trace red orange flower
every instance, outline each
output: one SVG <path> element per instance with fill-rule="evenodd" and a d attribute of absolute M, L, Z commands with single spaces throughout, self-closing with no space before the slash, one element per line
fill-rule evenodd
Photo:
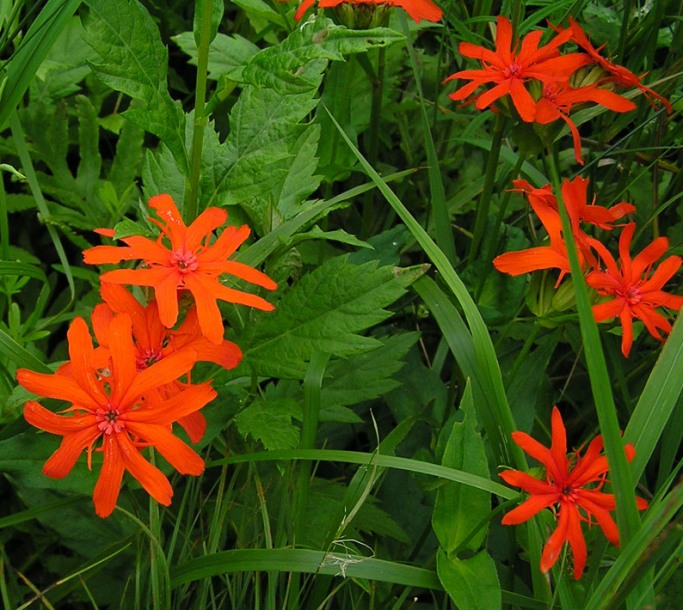
<path fill-rule="evenodd" d="M 569 17 L 570 26 L 566 31 L 571 32 L 571 39 L 587 53 L 593 62 L 599 66 L 608 74 L 607 80 L 613 82 L 622 87 L 629 88 L 636 87 L 643 93 L 650 104 L 656 107 L 654 100 L 659 101 L 666 109 L 669 114 L 673 110 L 667 99 L 660 95 L 650 88 L 641 83 L 641 79 L 647 74 L 644 74 L 639 77 L 625 67 L 615 64 L 611 61 L 603 57 L 600 52 L 604 45 L 596 49 L 592 44 L 590 40 L 579 24 L 575 20 Z"/>
<path fill-rule="evenodd" d="M 594 517 L 607 538 L 614 545 L 619 546 L 619 531 L 609 511 L 615 510 L 615 495 L 601 492 L 609 468 L 606 456 L 600 455 L 603 447 L 602 437 L 598 436 L 590 443 L 583 458 L 577 450 L 570 460 L 567 456 L 566 431 L 559 410 L 554 406 L 551 421 L 552 445 L 549 449 L 524 432 L 513 432 L 512 437 L 515 443 L 545 467 L 545 480 L 539 480 L 524 472 L 513 470 L 502 471 L 499 476 L 507 483 L 530 493 L 530 498 L 504 516 L 501 522 L 505 525 L 516 525 L 528 520 L 545 508 L 553 510 L 558 525 L 544 546 L 541 559 L 541 572 L 548 572 L 556 562 L 565 543 L 569 543 L 574 559 L 573 577 L 579 580 L 585 568 L 587 552 L 581 521 L 592 523 Z M 631 461 L 635 455 L 634 447 L 630 444 L 625 447 L 627 459 Z M 647 508 L 647 502 L 640 498 L 636 498 L 638 510 Z"/>
<path fill-rule="evenodd" d="M 570 270 L 568 256 L 562 230 L 562 222 L 557 206 L 557 201 L 550 184 L 538 189 L 523 180 L 514 180 L 515 188 L 526 194 L 532 208 L 541 221 L 549 236 L 549 245 L 530 248 L 521 251 L 505 253 L 495 258 L 493 263 L 497 270 L 515 276 L 541 269 L 559 268 L 561 272 L 557 284 L 561 282 L 564 276 Z M 577 176 L 573 181 L 565 179 L 561 186 L 562 198 L 571 222 L 573 235 L 579 259 L 582 268 L 597 266 L 597 260 L 591 251 L 586 233 L 579 227 L 581 223 L 588 223 L 608 230 L 613 228 L 613 222 L 636 210 L 631 204 L 622 202 L 609 208 L 587 203 L 587 191 L 589 180 Z"/>
<path fill-rule="evenodd" d="M 615 112 L 627 112 L 636 108 L 634 103 L 611 91 L 599 88 L 596 84 L 572 89 L 567 82 L 557 81 L 544 85 L 542 96 L 536 104 L 535 113 L 535 122 L 542 124 L 547 124 L 562 118 L 568 126 L 572 135 L 573 139 L 576 160 L 582 165 L 580 136 L 576 126 L 569 116 L 573 106 L 587 102 L 593 102 L 603 106 Z"/>
<path fill-rule="evenodd" d="M 174 353 L 189 349 L 195 352 L 197 361 L 210 361 L 229 370 L 235 368 L 242 359 L 242 353 L 239 347 L 233 342 L 226 340 L 217 345 L 210 342 L 202 335 L 199 327 L 196 306 L 191 307 L 177 330 L 169 330 L 161 323 L 156 300 L 144 306 L 121 285 L 102 283 L 101 294 L 104 301 L 95 307 L 92 316 L 93 330 L 100 346 L 96 351 L 106 350 L 109 354 L 109 329 L 112 318 L 117 314 L 126 313 L 132 318 L 132 331 L 136 352 L 136 369 L 141 371 Z M 199 442 L 204 435 L 206 424 L 203 414 L 198 411 L 178 419 L 178 423 L 186 430 L 192 442 Z M 161 399 L 170 398 L 188 386 L 175 379 L 170 383 L 155 390 Z"/>
<path fill-rule="evenodd" d="M 93 498 L 97 514 L 102 517 L 110 516 L 116 505 L 124 472 L 128 470 L 151 496 L 161 504 L 169 505 L 174 491 L 165 475 L 142 456 L 141 449 L 151 445 L 175 468 L 183 474 L 200 475 L 205 467 L 202 458 L 171 432 L 171 425 L 182 417 L 199 410 L 217 395 L 208 383 L 193 385 L 167 400 L 150 398 L 155 390 L 189 371 L 196 361 L 196 354 L 191 349 L 175 353 L 141 371 L 136 369 L 136 349 L 131 335 L 132 325 L 128 314 L 113 317 L 109 330 L 111 367 L 103 371 L 96 368 L 94 347 L 85 321 L 81 318 L 75 318 L 67 333 L 71 363 L 70 374 L 42 374 L 21 368 L 17 373 L 18 382 L 27 390 L 42 396 L 71 402 L 71 406 L 60 415 L 46 409 L 33 400 L 25 404 L 24 417 L 31 424 L 41 429 L 64 437 L 60 446 L 45 463 L 42 473 L 53 478 L 62 478 L 68 475 L 84 448 L 88 453 L 88 465 L 95 442 L 101 441 L 101 446 L 95 450 L 104 452 L 103 463 L 94 491 Z"/>
<path fill-rule="evenodd" d="M 630 247 L 635 229 L 635 223 L 631 223 L 624 228 L 619 240 L 620 265 L 617 264 L 611 254 L 603 244 L 593 239 L 589 240 L 590 246 L 596 250 L 605 265 L 605 270 L 593 270 L 586 278 L 587 284 L 596 289 L 599 295 L 613 297 L 613 299 L 593 305 L 593 314 L 597 323 L 619 316 L 623 329 L 621 349 L 624 356 L 628 358 L 633 342 L 633 333 L 632 320 L 636 318 L 641 320 L 651 335 L 660 341 L 664 340 L 660 331 L 668 334 L 671 330 L 671 323 L 656 309 L 662 306 L 677 311 L 683 307 L 683 296 L 676 296 L 665 292 L 661 289 L 681 267 L 682 261 L 680 256 L 671 256 L 662 261 L 658 268 L 653 271 L 653 264 L 663 256 L 669 247 L 669 243 L 666 237 L 657 238 L 632 260 L 630 253 Z"/>
<path fill-rule="evenodd" d="M 100 279 L 104 282 L 153 287 L 162 324 L 168 328 L 174 327 L 178 317 L 178 291 L 188 290 L 195 299 L 200 328 L 209 341 L 219 345 L 223 338 L 223 325 L 217 299 L 250 306 L 268 311 L 274 307 L 261 297 L 224 286 L 218 279 L 221 274 L 228 274 L 268 289 L 276 289 L 276 284 L 263 273 L 239 262 L 227 260 L 247 238 L 250 231 L 248 227 L 226 227 L 214 242 L 210 243 L 212 232 L 227 222 L 227 211 L 216 207 L 207 208 L 189 227 L 185 225 L 175 204 L 169 195 L 158 195 L 150 199 L 149 206 L 155 210 L 161 221 L 152 220 L 161 228 L 161 234 L 156 242 L 141 236 L 133 236 L 121 239 L 127 247 L 97 246 L 84 251 L 84 262 L 91 264 L 117 263 L 122 260 L 142 260 L 145 268 L 115 270 L 103 274 Z M 163 244 L 164 238 L 170 240 L 170 248 Z"/>
<path fill-rule="evenodd" d="M 422 18 L 431 22 L 436 22 L 440 20 L 442 16 L 442 12 L 440 8 L 430 0 L 317 0 L 319 8 L 334 8 L 341 4 L 362 5 L 379 5 L 396 6 L 404 9 L 412 19 L 419 23 Z M 300 20 L 307 11 L 317 1 L 315 0 L 303 0 L 300 5 L 295 14 L 295 20 Z"/>
<path fill-rule="evenodd" d="M 458 52 L 465 57 L 481 60 L 482 70 L 463 70 L 450 75 L 444 82 L 456 79 L 463 79 L 472 81 L 449 96 L 455 101 L 464 100 L 473 94 L 480 86 L 490 83 L 495 84 L 492 88 L 476 96 L 473 100 L 477 109 L 487 108 L 497 100 L 509 94 L 513 104 L 523 121 L 532 123 L 535 118 L 536 102 L 525 86 L 527 80 L 534 79 L 546 84 L 567 80 L 572 73 L 591 61 L 584 53 L 559 54 L 558 47 L 567 42 L 571 36 L 571 31 L 561 32 L 547 44 L 538 48 L 544 32 L 540 30 L 533 31 L 524 37 L 518 50 L 517 44 L 513 47 L 513 34 L 511 22 L 501 15 L 497 19 L 496 46 L 495 52 L 480 46 L 465 42 L 460 43 Z"/>

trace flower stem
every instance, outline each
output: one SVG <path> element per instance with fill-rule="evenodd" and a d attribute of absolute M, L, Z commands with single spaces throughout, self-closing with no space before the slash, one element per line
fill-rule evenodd
<path fill-rule="evenodd" d="M 620 538 L 623 547 L 638 529 L 640 524 L 635 500 L 634 485 L 624 449 L 611 388 L 611 382 L 608 372 L 597 326 L 593 316 L 587 287 L 579 261 L 572 231 L 571 222 L 562 198 L 560 178 L 554 154 L 551 149 L 547 156 L 552 185 L 558 204 L 558 209 L 562 220 L 563 234 L 568 255 L 587 367 L 600 428 L 604 440 L 604 444 L 610 467 L 611 478 L 616 498 L 616 509 Z"/>
<path fill-rule="evenodd" d="M 196 218 L 198 210 L 199 184 L 204 131 L 208 118 L 205 114 L 205 106 L 207 83 L 209 49 L 212 37 L 213 0 L 197 0 L 195 10 L 201 10 L 201 17 L 199 27 L 199 36 L 196 83 L 195 90 L 194 125 L 192 136 L 190 163 L 190 172 L 189 181 L 186 181 L 186 196 L 184 209 L 185 222 L 190 223 Z"/>
<path fill-rule="evenodd" d="M 491 197 L 493 192 L 505 125 L 505 119 L 501 114 L 497 114 L 495 120 L 493 132 L 493 138 L 487 160 L 485 172 L 485 183 L 478 204 L 470 252 L 470 260 L 475 261 L 486 229 Z"/>

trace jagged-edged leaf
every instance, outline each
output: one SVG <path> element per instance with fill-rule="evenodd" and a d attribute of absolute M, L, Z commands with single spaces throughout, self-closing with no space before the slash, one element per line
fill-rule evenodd
<path fill-rule="evenodd" d="M 403 358 L 420 336 L 417 332 L 395 334 L 389 337 L 380 339 L 381 345 L 374 350 L 351 357 L 330 362 L 327 369 L 328 377 L 324 380 L 321 395 L 321 402 L 325 407 L 354 405 L 378 397 L 398 387 L 399 382 L 392 376 L 404 366 Z"/>
<path fill-rule="evenodd" d="M 208 78 L 218 80 L 221 76 L 228 75 L 234 70 L 246 64 L 250 58 L 259 52 L 260 48 L 247 39 L 237 34 L 232 36 L 219 33 L 212 42 L 209 49 L 208 64 Z M 190 58 L 190 63 L 196 66 L 198 54 L 197 47 L 192 32 L 184 32 L 171 38 Z"/>
<path fill-rule="evenodd" d="M 136 0 L 123 0 L 116 2 L 105 0 L 88 0 L 89 12 L 85 24 L 87 41 L 100 57 L 100 61 L 91 65 L 98 78 L 115 90 L 124 93 L 141 104 L 125 112 L 126 116 L 151 133 L 159 137 L 170 149 L 183 172 L 187 173 L 189 165 L 184 142 L 184 115 L 181 108 L 172 100 L 168 92 L 166 83 L 168 52 L 161 40 L 157 25 L 144 7 Z"/>
<path fill-rule="evenodd" d="M 330 19 L 320 16 L 317 20 L 293 31 L 288 38 L 278 45 L 269 47 L 254 55 L 241 72 L 241 79 L 248 84 L 272 88 L 282 94 L 302 92 L 319 86 L 322 72 L 329 60 L 342 61 L 346 55 L 365 52 L 372 48 L 383 47 L 404 39 L 403 35 L 389 28 L 378 28 L 367 30 L 353 30 L 334 24 Z M 315 60 L 327 60 L 320 63 L 311 63 Z M 315 71 L 308 68 L 315 66 Z"/>
<path fill-rule="evenodd" d="M 244 342 L 244 362 L 260 375 L 290 378 L 303 378 L 310 358 L 315 350 L 342 357 L 356 355 L 381 346 L 381 342 L 375 338 L 357 334 L 389 317 L 390 313 L 385 308 L 398 299 L 409 285 L 425 271 L 422 267 L 402 269 L 391 266 L 380 267 L 373 261 L 359 265 L 351 264 L 346 256 L 332 258 L 304 277 L 278 303 L 275 311 L 260 315 L 256 323 L 249 327 Z"/>
<path fill-rule="evenodd" d="M 292 449 L 298 447 L 300 436 L 299 427 L 294 424 L 292 419 L 301 419 L 301 404 L 290 398 L 257 400 L 234 417 L 238 431 L 245 439 L 249 437 L 260 442 L 266 450 Z"/>
<path fill-rule="evenodd" d="M 315 147 L 318 131 L 316 126 L 301 124 L 317 103 L 311 92 L 302 94 L 283 96 L 270 89 L 259 90 L 253 87 L 245 87 L 230 114 L 230 132 L 226 141 L 221 145 L 216 135 L 207 130 L 202 172 L 202 205 L 241 205 L 258 228 L 263 227 L 267 209 L 272 206 L 277 209 L 281 198 L 290 214 L 317 186 L 320 180 L 315 177 Z"/>

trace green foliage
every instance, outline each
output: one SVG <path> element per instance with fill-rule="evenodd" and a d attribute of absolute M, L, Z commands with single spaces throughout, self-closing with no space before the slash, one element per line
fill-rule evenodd
<path fill-rule="evenodd" d="M 0 597 L 5 608 L 233 608 L 272 610 L 442 608 L 668 608 L 680 597 L 682 387 L 683 325 L 676 322 L 662 347 L 638 320 L 630 358 L 622 357 L 620 318 L 595 325 L 590 308 L 604 297 L 586 290 L 579 267 L 559 283 L 557 268 L 514 277 L 498 272 L 493 261 L 501 253 L 548 245 L 547 233 L 524 197 L 509 192 L 516 178 L 538 187 L 578 175 L 591 179 L 587 203 L 631 202 L 638 208 L 610 231 L 582 226 L 616 256 L 623 222 L 638 222 L 633 253 L 665 234 L 669 240 L 666 256 L 683 252 L 680 97 L 683 24 L 677 3 L 658 2 L 618 9 L 602 0 L 516 3 L 442 2 L 443 19 L 415 22 L 401 8 L 360 5 L 334 10 L 315 7 L 296 23 L 294 0 L 168 0 L 0 1 L 0 128 L 0 239 Z M 171 431 L 199 453 L 207 466 L 199 477 L 180 473 L 147 446 L 138 449 L 168 476 L 174 493 L 170 507 L 159 506 L 131 474 L 124 474 L 117 510 L 105 521 L 93 514 L 92 492 L 103 464 L 100 440 L 84 451 L 67 477 L 53 480 L 41 472 L 61 438 L 32 428 L 23 418 L 25 402 L 37 399 L 15 381 L 18 367 L 51 374 L 69 357 L 66 332 L 75 315 L 88 320 L 100 297 L 100 268 L 82 263 L 82 249 L 112 242 L 92 230 L 113 228 L 115 238 L 160 235 L 145 202 L 161 192 L 172 196 L 188 224 L 212 205 L 228 210 L 230 226 L 249 225 L 250 237 L 230 259 L 262 270 L 279 285 L 272 293 L 224 273 L 219 279 L 230 289 L 257 291 L 275 306 L 272 312 L 221 303 L 226 335 L 245 355 L 235 369 L 201 361 L 186 381 L 210 381 L 218 396 L 204 410 L 207 431 L 196 445 L 176 423 Z M 561 108 L 565 116 L 547 125 L 520 122 L 506 97 L 495 103 L 496 113 L 448 99 L 467 79 L 444 81 L 451 73 L 481 68 L 460 43 L 494 49 L 497 6 L 513 23 L 516 39 L 552 24 L 562 28 L 572 16 L 613 64 L 626 66 L 674 104 L 671 116 L 645 101 L 641 91 L 608 85 L 639 105 L 636 111 L 620 114 L 592 104 Z M 571 578 L 572 554 L 568 548 L 549 574 L 540 573 L 541 551 L 557 521 L 549 509 L 520 526 L 501 526 L 500 517 L 529 496 L 499 482 L 501 468 L 529 469 L 510 433 L 519 429 L 548 446 L 550 409 L 557 403 L 565 419 L 569 454 L 602 433 L 610 465 L 603 491 L 616 494 L 621 547 L 606 546 L 599 523 L 587 528 L 588 565 L 580 582 Z M 578 125 L 585 165 L 577 163 L 565 118 Z M 585 67 L 572 83 L 605 85 L 605 74 Z M 47 409 L 68 417 L 65 401 L 39 399 Z M 661 289 L 680 295 L 680 271 Z M 647 511 L 634 510 L 635 494 L 650 501 Z M 633 442 L 635 457 L 628 464 L 621 446 Z M 180 293 L 180 321 L 192 300 Z M 131 288 L 137 299 L 151 295 L 146 287 Z M 368 31 L 346 25 L 382 22 Z M 543 479 L 544 470 L 532 462 L 530 473 Z M 673 324 L 676 312 L 661 311 Z"/>
<path fill-rule="evenodd" d="M 96 76 L 114 90 L 124 93 L 139 103 L 130 107 L 124 114 L 127 118 L 160 138 L 168 147 L 182 171 L 187 174 L 190 168 L 184 143 L 184 116 L 181 106 L 172 99 L 168 92 L 166 81 L 168 61 L 168 51 L 160 40 L 158 28 L 145 8 L 136 0 L 125 0 L 119 3 L 112 3 L 105 0 L 87 0 L 90 11 L 85 24 L 87 41 L 100 57 L 100 61 L 91 65 Z"/>
<path fill-rule="evenodd" d="M 400 269 L 389 266 L 379 267 L 373 262 L 356 265 L 349 262 L 347 257 L 336 257 L 329 260 L 299 281 L 295 288 L 281 299 L 276 312 L 264 316 L 247 331 L 244 341 L 245 364 L 258 375 L 291 378 L 302 378 L 306 369 L 306 363 L 316 350 L 341 357 L 353 356 L 381 346 L 378 339 L 357 333 L 386 319 L 391 314 L 385 308 L 392 304 L 404 293 L 406 288 L 424 272 L 424 268 Z"/>

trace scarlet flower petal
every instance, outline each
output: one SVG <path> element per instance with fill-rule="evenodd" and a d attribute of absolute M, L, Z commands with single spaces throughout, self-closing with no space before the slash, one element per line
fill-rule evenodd
<path fill-rule="evenodd" d="M 94 425 L 69 434 L 64 437 L 60 446 L 45 463 L 43 467 L 43 472 L 46 476 L 58 479 L 63 478 L 69 474 L 84 449 L 92 445 L 99 435 L 99 431 Z"/>
<path fill-rule="evenodd" d="M 116 437 L 111 435 L 105 437 L 103 445 L 104 455 L 102 467 L 93 494 L 93 500 L 95 507 L 96 514 L 103 518 L 108 517 L 114 510 L 116 506 L 125 469 L 118 443 Z"/>
<path fill-rule="evenodd" d="M 542 510 L 550 507 L 558 501 L 559 493 L 544 495 L 533 495 L 520 505 L 506 514 L 500 522 L 504 525 L 514 525 L 522 523 L 533 517 Z"/>
<path fill-rule="evenodd" d="M 144 431 L 145 439 L 148 440 L 175 469 L 182 474 L 199 475 L 204 471 L 204 462 L 201 457 L 182 441 L 171 433 L 167 427 L 158 425 L 146 424 L 140 431 Z M 138 426 L 130 423 L 131 430 L 135 432 Z"/>
<path fill-rule="evenodd" d="M 126 435 L 118 434 L 116 438 L 120 452 L 121 460 L 125 467 L 131 474 L 154 499 L 161 504 L 167 506 L 171 503 L 171 499 L 173 495 L 173 490 L 167 478 L 160 470 L 145 459 L 137 448 Z"/>

